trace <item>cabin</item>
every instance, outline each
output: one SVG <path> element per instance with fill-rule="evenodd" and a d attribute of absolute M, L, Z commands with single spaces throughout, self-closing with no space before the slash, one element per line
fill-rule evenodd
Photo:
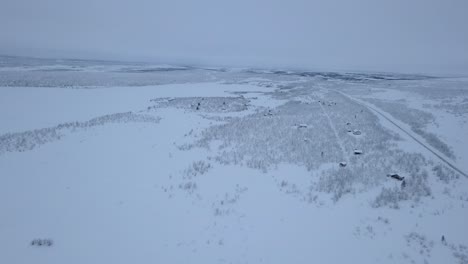
<path fill-rule="evenodd" d="M 265 116 L 272 116 L 273 114 L 271 110 L 272 109 L 268 110 L 268 112 L 263 115 Z"/>
<path fill-rule="evenodd" d="M 359 155 L 363 154 L 363 151 L 359 149 L 355 149 L 354 152 L 355 155 Z"/>
<path fill-rule="evenodd" d="M 394 173 L 390 173 L 392 174 L 387 174 L 387 177 L 390 177 L 397 180 L 402 181 L 404 180 L 404 177 L 399 175 L 400 174 Z"/>

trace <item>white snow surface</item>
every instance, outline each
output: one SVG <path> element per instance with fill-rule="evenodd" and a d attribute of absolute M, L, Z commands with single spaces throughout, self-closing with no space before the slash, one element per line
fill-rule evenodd
<path fill-rule="evenodd" d="M 468 263 L 468 179 L 451 169 L 388 121 L 336 91 L 363 102 L 369 98 L 401 103 L 434 115 L 434 121 L 423 128 L 427 132 L 432 132 L 454 151 L 456 158 L 448 160 L 464 172 L 468 172 L 468 133 L 466 108 L 452 108 L 467 101 L 468 80 L 460 80 L 465 84 L 451 100 L 450 109 L 458 109 L 456 113 L 433 107 L 448 102 L 447 98 L 423 97 L 398 81 L 352 82 L 300 77 L 293 83 L 290 76 L 279 77 L 269 72 L 243 76 L 237 71 L 213 74 L 215 82 L 191 82 L 138 86 L 96 87 L 92 89 L 73 89 L 61 87 L 38 87 L 0 86 L 0 263 L 247 263 Z M 409 179 L 405 188 L 384 174 L 387 168 Z M 452 84 L 448 80 L 408 80 L 413 85 L 434 82 Z M 30 245 L 34 239 L 51 239 L 52 246 Z M 353 129 L 360 129 L 364 135 L 357 137 L 347 132 L 347 120 Z M 410 131 L 410 125 L 379 108 Z M 365 153 L 357 157 L 351 152 L 356 147 Z M 308 126 L 298 130 L 293 124 L 303 124 Z M 1 75 L 17 69 L 3 69 Z M 347 161 L 347 167 L 338 166 L 341 161 Z M 321 104 L 319 100 L 337 104 Z"/>

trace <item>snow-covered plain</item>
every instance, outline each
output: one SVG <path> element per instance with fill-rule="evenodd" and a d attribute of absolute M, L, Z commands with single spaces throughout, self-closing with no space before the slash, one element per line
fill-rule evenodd
<path fill-rule="evenodd" d="M 241 69 L 201 68 L 87 61 L 47 60 L 7 57 L 0 57 L 0 263 L 328 263 L 468 263 L 468 83 L 467 79 L 394 74 L 305 72 Z M 388 176 L 392 172 L 405 177 L 404 183 Z M 53 243 L 38 246 L 37 239 Z M 356 149 L 362 150 L 363 154 L 353 154 Z"/>

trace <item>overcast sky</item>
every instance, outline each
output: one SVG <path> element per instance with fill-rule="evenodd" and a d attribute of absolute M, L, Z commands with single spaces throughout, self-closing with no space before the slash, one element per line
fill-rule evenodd
<path fill-rule="evenodd" d="M 0 0 L 0 54 L 28 55 L 32 56 L 89 58 L 206 64 L 226 66 L 299 67 L 314 69 L 327 69 L 461 73 L 468 73 L 468 0 L 320 0 L 152 0 Z"/>

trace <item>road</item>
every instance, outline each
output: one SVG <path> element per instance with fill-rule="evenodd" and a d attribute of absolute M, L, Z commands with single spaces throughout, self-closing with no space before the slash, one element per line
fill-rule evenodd
<path fill-rule="evenodd" d="M 449 161 L 446 158 L 439 154 L 435 151 L 429 146 L 420 140 L 416 137 L 410 132 L 403 128 L 390 118 L 386 115 L 382 113 L 384 111 L 379 110 L 372 106 L 367 103 L 364 102 L 340 91 L 335 90 L 331 90 L 338 93 L 346 97 L 356 103 L 368 109 L 369 109 L 380 116 L 384 118 L 392 124 L 402 132 L 409 136 L 412 139 L 420 145 L 426 149 L 439 159 L 441 161 L 454 170 L 468 178 L 468 174 L 464 172 Z"/>

